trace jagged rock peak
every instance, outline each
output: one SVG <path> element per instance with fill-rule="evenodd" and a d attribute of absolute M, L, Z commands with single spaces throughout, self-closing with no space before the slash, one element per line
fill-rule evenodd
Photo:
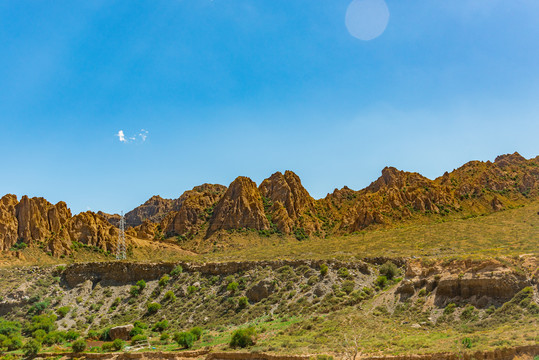
<path fill-rule="evenodd" d="M 168 212 L 172 211 L 176 211 L 179 209 L 180 205 L 179 199 L 165 199 L 158 195 L 154 195 L 143 204 L 125 214 L 126 225 L 132 227 L 140 225 L 146 220 L 157 222 L 161 221 Z"/>
<path fill-rule="evenodd" d="M 497 156 L 494 162 L 499 166 L 501 167 L 505 167 L 509 165 L 521 163 L 526 162 L 527 160 L 517 152 L 512 153 L 514 154 L 506 154 Z"/>
<path fill-rule="evenodd" d="M 405 187 L 408 183 L 427 183 L 431 181 L 425 177 L 417 173 L 407 172 L 399 170 L 393 167 L 385 167 L 382 171 L 382 175 L 377 180 L 372 183 L 367 187 L 367 191 L 376 192 L 383 188 L 401 188 Z"/>
<path fill-rule="evenodd" d="M 300 216 L 305 209 L 313 205 L 314 200 L 303 186 L 299 177 L 294 172 L 287 170 L 284 175 L 280 172 L 275 173 L 267 179 L 262 182 L 259 188 L 261 195 L 269 199 L 274 203 L 279 202 L 284 206 L 290 218 L 294 219 Z"/>
<path fill-rule="evenodd" d="M 216 231 L 221 230 L 248 228 L 260 230 L 269 229 L 269 223 L 265 215 L 262 198 L 255 182 L 247 177 L 240 176 L 232 182 L 223 196 L 216 205 L 210 223 L 208 233 L 210 234 Z"/>

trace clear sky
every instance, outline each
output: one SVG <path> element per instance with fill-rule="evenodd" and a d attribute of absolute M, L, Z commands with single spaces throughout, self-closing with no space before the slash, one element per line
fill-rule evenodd
<path fill-rule="evenodd" d="M 228 184 L 238 175 L 249 176 L 258 183 L 276 171 L 294 170 L 315 199 L 345 185 L 358 190 L 377 178 L 386 164 L 434 178 L 471 160 L 492 160 L 499 154 L 517 151 L 527 158 L 539 155 L 539 0 L 386 0 L 389 17 L 386 30 L 368 42 L 353 36 L 348 21 L 376 20 L 376 16 L 345 16 L 352 0 L 185 0 L 51 1 L 0 0 L 0 149 L 2 153 L 0 192 L 43 197 L 54 203 L 64 199 L 74 213 L 89 209 L 111 212 L 128 211 L 155 194 L 174 199 L 184 191 L 204 182 Z"/>

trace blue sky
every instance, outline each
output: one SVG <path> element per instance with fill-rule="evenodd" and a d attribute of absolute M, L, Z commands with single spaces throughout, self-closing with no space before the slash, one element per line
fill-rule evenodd
<path fill-rule="evenodd" d="M 174 199 L 184 191 L 204 182 L 228 184 L 238 175 L 249 176 L 258 183 L 276 171 L 294 170 L 315 198 L 323 197 L 337 187 L 363 188 L 376 179 L 386 164 L 434 178 L 471 160 L 493 160 L 496 155 L 516 151 L 529 158 L 539 154 L 539 2 L 535 0 L 385 0 L 391 17 L 383 35 L 365 42 L 350 35 L 345 25 L 345 13 L 351 1 L 276 0 L 60 1 L 0 0 L 0 149 L 3 155 L 3 174 L 0 178 L 0 192 L 45 197 L 51 202 L 66 201 L 74 213 L 90 209 L 111 212 L 128 211 L 155 194 Z M 135 141 L 121 142 L 117 134 L 121 130 Z M 144 142 L 139 135 L 142 129 L 148 132 Z"/>

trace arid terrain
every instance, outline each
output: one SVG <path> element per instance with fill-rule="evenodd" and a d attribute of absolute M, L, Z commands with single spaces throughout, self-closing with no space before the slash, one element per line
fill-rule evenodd
<path fill-rule="evenodd" d="M 306 357 L 355 359 L 387 357 L 397 359 L 535 359 L 539 353 L 539 157 L 526 159 L 516 153 L 497 157 L 494 162 L 472 161 L 434 180 L 392 168 L 383 169 L 382 176 L 358 192 L 343 186 L 321 199 L 313 199 L 294 172 L 275 173 L 258 185 L 246 177 L 237 177 L 229 186 L 206 184 L 197 186 L 173 200 L 154 196 L 126 214 L 127 260 L 115 260 L 120 215 L 88 211 L 73 216 L 66 203 L 52 204 L 42 198 L 17 197 L 9 194 L 0 199 L 0 345 L 5 360 L 23 356 L 109 358 L 181 358 L 286 360 Z M 247 342 L 234 343 L 237 337 Z M 77 351 L 82 339 L 85 346 Z"/>

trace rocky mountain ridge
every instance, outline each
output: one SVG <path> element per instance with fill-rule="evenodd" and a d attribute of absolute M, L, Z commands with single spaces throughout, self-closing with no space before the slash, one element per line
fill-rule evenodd
<path fill-rule="evenodd" d="M 204 240 L 218 234 L 244 229 L 257 230 L 261 235 L 290 234 L 301 240 L 314 236 L 340 235 L 428 216 L 442 217 L 460 213 L 467 215 L 486 214 L 525 203 L 539 197 L 539 156 L 528 160 L 517 153 L 497 156 L 494 162 L 471 161 L 453 171 L 433 180 L 416 173 L 402 171 L 392 167 L 383 168 L 381 176 L 364 189 L 357 191 L 344 187 L 318 200 L 313 199 L 303 186 L 299 177 L 291 171 L 277 172 L 258 185 L 246 177 L 238 177 L 229 186 L 205 184 L 184 192 L 178 199 L 164 199 L 156 195 L 125 215 L 129 236 L 147 240 L 163 240 L 174 236 L 180 241 L 196 238 Z M 86 212 L 72 217 L 65 203 L 51 204 L 44 199 L 23 197 L 19 203 L 14 195 L 6 195 L 0 201 L 0 248 L 6 250 L 13 246 L 17 241 L 26 243 L 45 242 L 48 249 L 55 254 L 67 253 L 71 242 L 77 241 L 111 251 L 112 243 L 117 234 L 118 215 Z"/>

